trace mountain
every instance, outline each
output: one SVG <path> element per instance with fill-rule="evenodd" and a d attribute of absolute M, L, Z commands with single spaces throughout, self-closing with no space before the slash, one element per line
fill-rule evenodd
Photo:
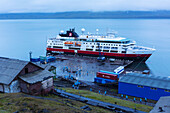
<path fill-rule="evenodd" d="M 150 19 L 148 18 L 155 19 L 170 19 L 170 11 L 111 11 L 97 12 L 81 11 L 77 11 L 75 12 L 65 12 L 47 13 L 0 13 L 0 19 L 137 19 L 143 18 Z"/>

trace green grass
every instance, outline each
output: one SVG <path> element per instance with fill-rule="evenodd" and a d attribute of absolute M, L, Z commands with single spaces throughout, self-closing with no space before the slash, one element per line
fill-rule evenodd
<path fill-rule="evenodd" d="M 133 102 L 120 99 L 114 98 L 107 96 L 102 95 L 100 94 L 85 90 L 78 90 L 70 88 L 62 88 L 62 90 L 65 90 L 67 92 L 79 95 L 93 99 L 94 99 L 106 102 L 113 103 L 113 105 L 116 101 L 117 105 L 128 107 L 134 109 L 135 109 L 136 106 L 136 109 L 141 111 L 148 112 L 152 110 L 153 108 L 153 107 L 141 104 L 138 104 Z"/>
<path fill-rule="evenodd" d="M 87 104 L 77 101 L 63 98 L 53 95 L 44 96 L 43 95 L 44 99 L 39 99 L 31 97 L 29 97 L 25 94 L 20 93 L 17 93 L 13 94 L 0 94 L 0 113 L 12 113 L 16 111 L 19 111 L 19 113 L 36 113 L 40 112 L 45 109 L 48 110 L 49 113 L 82 113 L 86 112 L 91 113 L 105 113 L 105 112 L 109 113 L 113 113 L 112 111 L 106 110 L 102 108 L 92 106 L 88 106 L 93 110 L 89 111 L 85 111 L 80 108 L 81 107 L 87 105 Z M 54 99 L 52 100 L 47 100 L 47 98 L 46 97 Z"/>

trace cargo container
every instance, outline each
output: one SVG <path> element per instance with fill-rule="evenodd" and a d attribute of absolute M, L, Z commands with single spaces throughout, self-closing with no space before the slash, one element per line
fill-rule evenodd
<path fill-rule="evenodd" d="M 97 77 L 95 79 L 94 77 L 94 82 L 102 84 L 108 84 L 118 82 L 115 80 L 108 79 Z"/>
<path fill-rule="evenodd" d="M 31 58 L 30 61 L 33 62 L 39 62 L 40 60 L 40 58 Z"/>
<path fill-rule="evenodd" d="M 96 76 L 99 77 L 107 79 L 116 80 L 118 80 L 118 74 L 110 74 L 101 72 L 97 72 Z"/>
<path fill-rule="evenodd" d="M 114 70 L 114 72 L 120 74 L 124 72 L 124 67 L 122 66 L 120 66 Z"/>
<path fill-rule="evenodd" d="M 117 73 L 106 71 L 100 70 L 99 72 L 111 74 L 117 75 L 115 74 L 119 75 Z"/>
<path fill-rule="evenodd" d="M 52 62 L 56 60 L 56 58 L 52 56 L 50 56 L 46 58 L 46 61 L 47 63 Z"/>
<path fill-rule="evenodd" d="M 56 60 L 56 58 L 52 56 L 46 57 L 40 56 L 40 62 L 44 64 L 45 63 L 47 63 L 52 62 Z"/>

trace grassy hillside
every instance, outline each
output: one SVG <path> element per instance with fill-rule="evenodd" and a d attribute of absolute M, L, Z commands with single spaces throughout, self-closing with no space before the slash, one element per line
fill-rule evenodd
<path fill-rule="evenodd" d="M 129 101 L 120 99 L 114 98 L 107 96 L 96 93 L 90 91 L 84 90 L 78 90 L 70 88 L 61 88 L 67 92 L 75 94 L 85 96 L 83 97 L 87 97 L 93 99 L 102 101 L 112 103 L 114 104 L 116 101 L 117 105 L 118 105 L 127 107 L 135 109 L 136 106 L 136 109 L 141 111 L 148 112 L 152 110 L 153 108 L 153 107 L 141 104 L 139 104 Z"/>
<path fill-rule="evenodd" d="M 81 109 L 80 107 L 81 107 L 87 104 L 85 104 L 77 101 L 66 99 L 56 96 L 47 96 L 53 98 L 40 97 L 43 99 L 39 99 L 35 97 L 31 97 L 28 95 L 20 93 L 12 94 L 1 94 L 0 92 L 0 113 L 12 113 L 17 111 L 20 113 L 82 113 L 86 112 L 91 113 L 101 113 L 105 112 L 110 113 L 112 112 L 98 107 L 88 106 L 93 110 L 89 111 L 86 111 Z"/>

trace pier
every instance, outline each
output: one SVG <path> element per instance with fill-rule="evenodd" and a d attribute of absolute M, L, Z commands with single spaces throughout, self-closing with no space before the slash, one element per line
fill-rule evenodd
<path fill-rule="evenodd" d="M 107 60 L 103 62 L 98 62 L 96 57 L 81 56 L 69 55 L 58 55 L 54 57 L 56 57 L 56 61 L 46 65 L 51 65 L 56 66 L 56 75 L 58 76 L 62 76 L 62 77 L 70 75 L 79 80 L 87 81 L 92 82 L 93 82 L 97 72 L 99 72 L 101 70 L 109 71 L 112 72 L 117 68 L 120 66 L 124 66 L 125 68 L 129 66 L 129 65 L 133 63 L 133 61 L 125 60 L 125 61 L 123 60 L 115 59 L 115 61 L 110 61 L 109 59 L 105 59 Z"/>

